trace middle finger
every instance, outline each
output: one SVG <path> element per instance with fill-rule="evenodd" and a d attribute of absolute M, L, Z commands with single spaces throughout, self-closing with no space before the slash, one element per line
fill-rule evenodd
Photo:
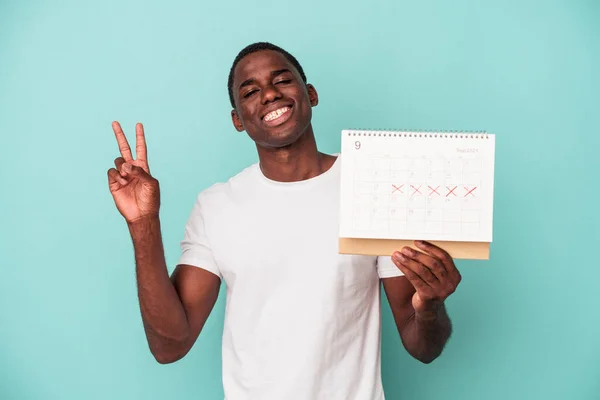
<path fill-rule="evenodd" d="M 416 274 L 424 281 L 431 286 L 432 286 L 438 283 L 438 278 L 434 274 L 421 260 L 421 259 L 415 251 L 407 247 L 402 250 L 402 254 L 406 256 L 407 262 L 402 263 Z"/>
<path fill-rule="evenodd" d="M 441 261 L 436 258 L 432 256 L 415 250 L 407 247 L 408 256 L 424 266 L 434 275 L 437 280 L 441 281 L 447 276 L 447 272 L 443 265 Z"/>
<path fill-rule="evenodd" d="M 119 123 L 115 121 L 112 125 L 115 136 L 116 137 L 119 149 L 122 156 L 126 161 L 131 161 L 133 159 L 130 147 L 125 135 Z"/>

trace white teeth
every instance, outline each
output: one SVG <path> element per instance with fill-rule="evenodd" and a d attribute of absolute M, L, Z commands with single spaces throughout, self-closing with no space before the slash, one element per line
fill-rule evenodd
<path fill-rule="evenodd" d="M 265 121 L 271 121 L 279 117 L 283 114 L 289 111 L 291 109 L 288 107 L 284 107 L 269 113 L 264 118 Z"/>

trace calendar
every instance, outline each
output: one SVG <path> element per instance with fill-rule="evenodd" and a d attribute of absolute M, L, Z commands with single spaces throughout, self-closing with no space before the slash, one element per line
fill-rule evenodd
<path fill-rule="evenodd" d="M 343 130 L 341 144 L 341 160 L 342 176 L 340 194 L 340 238 L 418 240 L 491 243 L 492 239 L 494 178 L 495 135 L 484 132 L 443 132 Z"/>

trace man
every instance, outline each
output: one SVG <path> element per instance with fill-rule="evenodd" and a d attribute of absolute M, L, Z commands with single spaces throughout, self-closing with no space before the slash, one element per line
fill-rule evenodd
<path fill-rule="evenodd" d="M 256 43 L 242 50 L 232 65 L 229 81 L 232 123 L 238 132 L 245 131 L 256 144 L 259 161 L 225 182 L 213 185 L 198 195 L 185 229 L 180 262 L 169 278 L 163 250 L 159 216 L 159 183 L 149 172 L 143 126 L 136 125 L 136 160 L 117 121 L 112 125 L 122 154 L 108 172 L 110 190 L 118 208 L 128 224 L 134 247 L 140 307 L 150 350 L 160 364 L 180 360 L 193 346 L 218 296 L 221 280 L 226 284 L 226 306 L 222 348 L 224 389 L 227 400 L 380 400 L 384 399 L 380 373 L 380 281 L 385 289 L 403 345 L 412 356 L 427 364 L 439 356 L 452 330 L 444 305 L 445 299 L 455 290 L 461 278 L 450 256 L 444 250 L 427 243 L 415 242 L 416 249 L 402 248 L 390 258 L 338 254 L 337 241 L 340 168 L 340 156 L 323 154 L 317 148 L 310 116 L 319 99 L 315 87 L 307 83 L 303 69 L 292 55 L 270 43 Z"/>

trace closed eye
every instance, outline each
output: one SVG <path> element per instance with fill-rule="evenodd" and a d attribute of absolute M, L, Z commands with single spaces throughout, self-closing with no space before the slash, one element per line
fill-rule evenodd
<path fill-rule="evenodd" d="M 257 90 L 252 90 L 248 92 L 243 95 L 244 98 L 248 98 L 249 97 L 253 94 L 257 92 Z"/>
<path fill-rule="evenodd" d="M 291 79 L 284 79 L 286 80 L 281 80 L 275 83 L 276 84 L 286 84 L 291 82 Z"/>

